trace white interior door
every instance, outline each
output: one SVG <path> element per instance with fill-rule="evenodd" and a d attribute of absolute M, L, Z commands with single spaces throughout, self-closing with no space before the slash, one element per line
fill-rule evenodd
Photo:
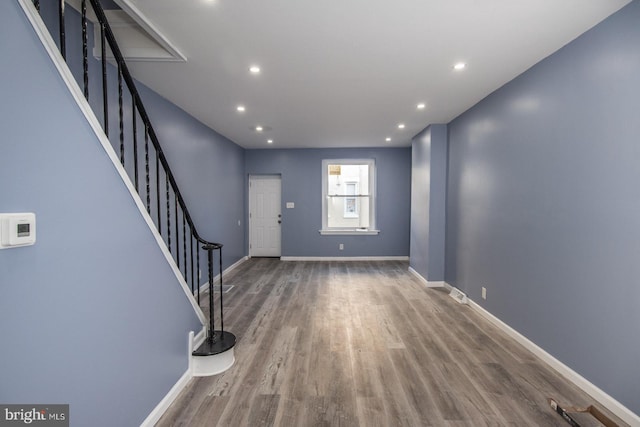
<path fill-rule="evenodd" d="M 251 175 L 249 181 L 249 255 L 253 257 L 281 257 L 281 180 L 280 176 L 268 175 Z"/>

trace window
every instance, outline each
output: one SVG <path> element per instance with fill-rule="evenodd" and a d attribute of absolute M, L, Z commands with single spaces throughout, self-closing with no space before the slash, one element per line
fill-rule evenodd
<path fill-rule="evenodd" d="M 323 214 L 322 234 L 379 234 L 375 227 L 375 161 L 371 159 L 325 159 L 322 163 L 323 202 L 322 200 Z"/>

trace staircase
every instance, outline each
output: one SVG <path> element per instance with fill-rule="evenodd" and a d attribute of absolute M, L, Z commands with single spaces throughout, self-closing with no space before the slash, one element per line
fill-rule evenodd
<path fill-rule="evenodd" d="M 49 30 L 41 36 L 50 40 L 50 45 L 56 48 L 62 67 L 58 64 L 61 73 L 74 78 L 72 84 L 77 86 L 77 92 L 82 94 L 77 101 L 82 109 L 91 111 L 105 136 L 109 141 L 124 173 L 124 179 L 146 210 L 148 223 L 154 227 L 158 244 L 171 255 L 172 266 L 188 295 L 206 331 L 206 335 L 200 334 L 200 339 L 192 340 L 193 351 L 190 363 L 192 376 L 215 375 L 229 368 L 235 362 L 233 349 L 237 338 L 224 328 L 222 281 L 222 244 L 206 240 L 198 233 L 141 99 L 99 0 L 52 1 L 20 0 L 35 27 Z M 208 320 L 200 308 L 201 291 L 200 276 L 202 256 L 206 259 L 208 275 Z M 214 302 L 214 256 L 217 252 L 220 293 L 217 314 Z M 92 40 L 100 54 L 98 59 L 89 56 L 89 47 Z M 216 330 L 216 317 L 220 327 Z"/>

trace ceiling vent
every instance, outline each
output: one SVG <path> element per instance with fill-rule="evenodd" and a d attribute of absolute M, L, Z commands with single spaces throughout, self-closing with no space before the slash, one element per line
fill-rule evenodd
<path fill-rule="evenodd" d="M 129 61 L 167 61 L 186 62 L 186 57 L 180 53 L 164 35 L 128 0 L 113 0 L 121 9 L 109 9 L 104 11 L 124 58 Z M 94 38 L 93 55 L 98 59 L 101 55 L 101 41 L 99 25 L 95 25 L 98 20 L 89 5 L 87 11 L 87 17 L 94 25 Z M 81 0 L 66 0 L 69 5 L 78 11 L 81 11 Z M 107 59 L 114 59 L 111 50 L 107 47 Z"/>

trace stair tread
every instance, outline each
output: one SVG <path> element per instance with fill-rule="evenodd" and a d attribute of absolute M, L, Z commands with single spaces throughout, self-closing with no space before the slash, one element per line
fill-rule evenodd
<path fill-rule="evenodd" d="M 219 354 L 229 350 L 235 346 L 236 340 L 235 335 L 229 332 L 214 331 L 215 340 L 213 341 L 207 338 L 197 349 L 192 352 L 192 356 L 209 356 Z"/>

